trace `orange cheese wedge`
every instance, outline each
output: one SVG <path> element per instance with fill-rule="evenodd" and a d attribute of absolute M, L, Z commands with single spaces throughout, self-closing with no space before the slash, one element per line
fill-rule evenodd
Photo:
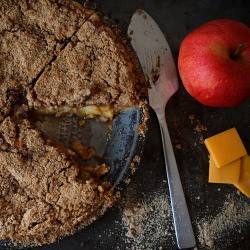
<path fill-rule="evenodd" d="M 234 161 L 247 154 L 246 150 L 236 129 L 232 128 L 225 131 L 215 135 L 206 139 L 205 140 L 205 144 L 209 152 L 211 157 L 218 168 L 222 167 Z"/>
<path fill-rule="evenodd" d="M 227 164 L 220 168 L 216 167 L 216 166 L 213 159 L 210 156 L 209 165 L 209 182 L 212 183 L 218 183 L 233 184 L 238 183 L 240 175 L 241 163 L 241 159 L 238 159 L 232 162 Z"/>
<path fill-rule="evenodd" d="M 238 183 L 234 183 L 235 187 L 237 188 L 244 194 L 248 197 L 250 198 L 250 156 L 247 155 L 242 158 L 242 159 L 240 175 Z"/>

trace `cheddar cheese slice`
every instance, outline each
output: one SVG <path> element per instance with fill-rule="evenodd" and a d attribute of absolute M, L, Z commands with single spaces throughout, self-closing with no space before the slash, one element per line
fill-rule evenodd
<path fill-rule="evenodd" d="M 213 159 L 210 156 L 209 165 L 209 182 L 212 183 L 218 183 L 233 184 L 238 182 L 239 180 L 241 164 L 241 159 L 238 159 L 232 162 L 227 164 L 220 168 L 216 167 L 216 166 Z"/>
<path fill-rule="evenodd" d="M 246 150 L 236 129 L 232 128 L 213 136 L 206 139 L 205 140 L 205 144 L 211 156 L 211 157 L 214 161 L 215 165 L 219 168 L 228 164 L 234 161 L 247 154 Z"/>
<path fill-rule="evenodd" d="M 244 194 L 248 197 L 250 198 L 250 156 L 247 155 L 242 158 L 241 169 L 240 175 L 238 183 L 236 183 L 234 184 L 236 188 L 237 188 Z"/>

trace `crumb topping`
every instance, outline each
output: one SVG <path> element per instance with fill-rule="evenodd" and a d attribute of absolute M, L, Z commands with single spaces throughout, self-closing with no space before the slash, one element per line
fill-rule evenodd
<path fill-rule="evenodd" d="M 87 20 L 72 38 L 70 42 L 51 65 L 46 69 L 28 94 L 29 105 L 35 109 L 65 106 L 70 107 L 92 105 L 114 105 L 117 111 L 127 107 L 138 105 L 139 99 L 146 92 L 144 79 L 139 72 L 139 64 L 131 50 L 126 45 L 116 34 L 113 30 L 106 26 L 95 13 Z M 53 82 L 53 86 L 48 85 L 47 82 Z"/>
<path fill-rule="evenodd" d="M 74 232 L 79 228 L 87 225 L 93 221 L 109 207 L 112 206 L 118 195 L 114 194 L 110 184 L 106 182 L 101 182 L 99 178 L 105 173 L 106 166 L 95 167 L 96 169 L 89 167 L 86 169 L 78 167 L 70 156 L 61 151 L 43 138 L 41 134 L 37 129 L 32 127 L 29 121 L 25 119 L 16 124 L 9 116 L 0 124 L 0 203 L 1 207 L 0 218 L 0 238 L 8 238 L 24 245 L 39 245 L 54 242 L 58 237 L 70 234 Z M 88 175 L 87 180 L 82 177 Z"/>
<path fill-rule="evenodd" d="M 14 100 L 16 100 L 17 93 L 24 92 L 39 76 L 44 69 L 46 65 L 50 63 L 67 43 L 67 40 L 76 32 L 92 13 L 93 11 L 80 5 L 73 1 L 59 0 L 61 1 L 49 0 L 30 1 L 26 0 L 5 0 L 1 2 L 0 11 L 1 24 L 0 27 L 0 81 L 1 90 L 0 97 L 0 121 L 10 113 Z"/>
<path fill-rule="evenodd" d="M 81 5 L 72 0 L 2 0 L 0 8 L 0 164 L 0 239 L 10 239 L 14 244 L 20 244 L 24 246 L 33 246 L 46 244 L 54 242 L 59 238 L 70 234 L 92 222 L 109 207 L 113 205 L 119 194 L 113 190 L 110 183 L 101 180 L 102 176 L 109 171 L 109 167 L 104 164 L 97 166 L 81 166 L 77 160 L 76 154 L 46 139 L 38 129 L 33 126 L 29 116 L 29 111 L 44 109 L 66 109 L 86 107 L 92 111 L 96 105 L 104 112 L 111 112 L 114 108 L 116 112 L 135 105 L 139 105 L 141 96 L 146 95 L 146 85 L 137 58 L 128 45 L 128 41 L 122 37 L 117 28 L 108 26 L 96 13 L 85 4 Z M 14 114 L 19 106 L 19 115 Z"/>

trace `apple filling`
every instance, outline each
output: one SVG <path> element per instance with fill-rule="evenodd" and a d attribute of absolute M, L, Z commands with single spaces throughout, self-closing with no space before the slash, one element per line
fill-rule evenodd
<path fill-rule="evenodd" d="M 66 107 L 52 108 L 53 107 L 41 108 L 35 111 L 39 114 L 46 115 L 53 115 L 57 116 L 68 115 L 75 115 L 89 119 L 90 118 L 98 118 L 99 120 L 104 122 L 112 120 L 112 119 L 114 115 L 114 107 L 113 107 L 109 105 L 98 106 L 92 105 L 87 106 L 83 107 L 75 108 Z"/>

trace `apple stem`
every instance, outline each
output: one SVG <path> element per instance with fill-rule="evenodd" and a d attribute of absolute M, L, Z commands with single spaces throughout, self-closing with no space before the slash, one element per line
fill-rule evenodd
<path fill-rule="evenodd" d="M 240 43 L 237 47 L 233 55 L 232 54 L 232 59 L 235 59 L 239 53 L 241 49 L 246 45 L 242 43 Z"/>

